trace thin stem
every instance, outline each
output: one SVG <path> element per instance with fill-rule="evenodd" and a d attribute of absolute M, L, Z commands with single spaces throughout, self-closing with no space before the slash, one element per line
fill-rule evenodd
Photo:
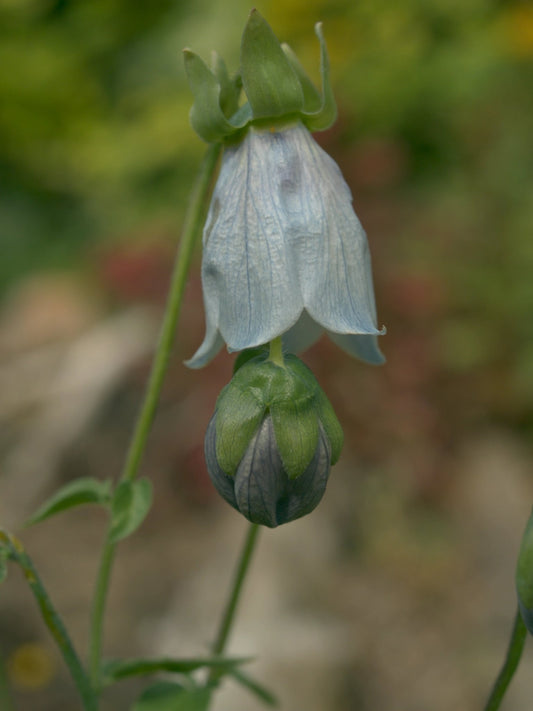
<path fill-rule="evenodd" d="M 523 620 L 519 609 L 518 608 L 515 618 L 505 661 L 499 674 L 495 682 L 488 701 L 485 707 L 484 711 L 497 711 L 500 707 L 501 703 L 518 666 L 521 658 L 527 634 L 527 630 Z"/>
<path fill-rule="evenodd" d="M 234 618 L 237 606 L 256 541 L 259 530 L 259 524 L 250 524 L 238 564 L 236 569 L 231 592 L 226 605 L 215 642 L 212 647 L 212 651 L 213 655 L 221 655 L 224 651 Z"/>
<path fill-rule="evenodd" d="M 85 711 L 97 711 L 98 706 L 97 699 L 85 670 L 77 654 L 63 622 L 52 603 L 30 557 L 25 551 L 21 542 L 13 536 L 2 533 L 1 539 L 3 543 L 7 544 L 10 558 L 19 564 L 39 607 L 44 621 L 57 644 L 78 690 Z"/>
<path fill-rule="evenodd" d="M 279 337 L 275 338 L 270 342 L 270 346 L 269 359 L 277 365 L 284 367 L 284 361 L 282 347 L 282 339 L 280 335 Z"/>
<path fill-rule="evenodd" d="M 116 550 L 116 543 L 109 541 L 109 532 L 103 547 L 93 601 L 91 616 L 91 632 L 89 654 L 89 663 L 90 675 L 93 686 L 98 689 L 100 685 L 100 661 L 102 645 L 103 631 L 103 622 L 109 586 L 110 577 Z"/>
<path fill-rule="evenodd" d="M 216 164 L 221 148 L 220 144 L 213 144 L 208 148 L 193 188 L 185 220 L 180 246 L 172 276 L 165 314 L 144 400 L 135 427 L 122 475 L 122 479 L 133 480 L 136 476 L 155 414 L 162 386 L 172 349 L 188 273 L 197 237 L 200 231 L 206 200 L 210 187 Z"/>
<path fill-rule="evenodd" d="M 133 481 L 137 474 L 146 445 L 147 440 L 155 415 L 159 398 L 173 345 L 189 268 L 204 214 L 206 201 L 221 148 L 220 144 L 213 144 L 208 148 L 192 190 L 188 209 L 185 218 L 182 236 L 172 276 L 167 303 L 157 347 L 144 397 L 133 433 L 120 480 Z M 101 652 L 105 609 L 116 544 L 110 541 L 109 530 L 102 551 L 100 567 L 96 584 L 91 617 L 90 658 L 91 677 L 97 689 L 99 685 Z"/>

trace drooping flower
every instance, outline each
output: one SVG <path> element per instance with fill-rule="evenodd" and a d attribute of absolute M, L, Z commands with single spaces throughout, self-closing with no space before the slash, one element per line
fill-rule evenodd
<path fill-rule="evenodd" d="M 384 361 L 377 344 L 378 331 L 369 252 L 365 233 L 353 209 L 350 191 L 334 161 L 316 144 L 309 131 L 324 130 L 335 121 L 336 108 L 329 77 L 329 61 L 320 23 L 315 28 L 321 47 L 322 93 L 317 90 L 289 46 L 280 44 L 267 22 L 253 9 L 242 36 L 240 73 L 231 80 L 221 59 L 216 56 L 212 70 L 192 51 L 185 50 L 185 66 L 195 101 L 191 110 L 191 124 L 204 141 L 225 143 L 221 167 L 204 230 L 202 276 L 207 331 L 203 343 L 187 364 L 194 368 L 205 366 L 226 342 L 230 352 L 256 347 L 282 335 L 289 351 L 305 350 L 325 329 L 333 340 L 348 352 L 374 365 Z M 248 101 L 237 108 L 241 85 Z"/>
<path fill-rule="evenodd" d="M 206 315 L 206 335 L 203 343 L 187 364 L 194 368 L 202 367 L 213 358 L 225 342 L 230 351 L 254 348 L 286 333 L 289 350 L 301 350 L 317 339 L 324 329 L 346 351 L 370 363 L 381 363 L 383 358 L 377 345 L 376 313 L 369 251 L 365 233 L 353 209 L 350 191 L 333 159 L 319 147 L 306 128 L 300 122 L 279 130 L 250 128 L 242 141 L 225 149 L 203 236 L 202 280 Z"/>

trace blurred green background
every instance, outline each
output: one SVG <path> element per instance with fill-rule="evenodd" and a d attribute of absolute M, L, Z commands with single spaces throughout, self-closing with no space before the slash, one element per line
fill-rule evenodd
<path fill-rule="evenodd" d="M 511 609 L 499 609 L 494 640 L 484 626 L 493 605 L 512 599 L 513 555 L 531 502 L 533 391 L 533 4 L 506 0 L 273 0 L 255 3 L 280 38 L 291 45 L 318 82 L 318 45 L 312 25 L 323 21 L 339 112 L 335 127 L 315 137 L 338 162 L 352 190 L 355 208 L 367 231 L 373 258 L 379 319 L 389 330 L 380 343 L 389 363 L 380 370 L 356 364 L 323 340 L 305 356 L 336 408 L 347 434 L 346 450 L 334 476 L 343 493 L 335 493 L 333 476 L 324 510 L 338 538 L 330 575 L 351 590 L 346 565 L 363 566 L 372 582 L 386 574 L 385 589 L 413 587 L 419 624 L 428 625 L 427 601 L 472 615 L 466 623 L 483 629 L 475 643 L 454 641 L 443 653 L 462 660 L 468 678 L 443 684 L 464 691 L 443 699 L 443 708 L 476 709 L 502 653 Z M 152 0 L 0 0 L 0 361 L 5 367 L 5 383 L 15 382 L 8 364 L 50 343 L 66 345 L 97 324 L 142 305 L 154 310 L 158 322 L 191 183 L 205 147 L 187 123 L 191 101 L 180 52 L 187 45 L 206 59 L 213 48 L 236 70 L 240 37 L 250 5 L 240 0 Z M 204 527 L 233 516 L 211 493 L 201 458 L 202 436 L 218 391 L 231 375 L 231 358 L 223 355 L 202 373 L 188 373 L 179 362 L 193 353 L 203 335 L 198 256 L 187 294 L 183 326 L 145 468 L 159 486 L 158 519 L 148 523 L 148 543 L 154 544 L 160 524 Z M 147 373 L 150 357 L 139 345 L 139 353 L 90 418 L 76 445 L 63 443 L 58 479 L 116 474 Z M 331 703 L 318 708 L 427 711 L 427 700 L 402 702 L 411 693 L 389 677 L 390 699 L 367 669 L 363 652 L 336 687 Z M 42 391 L 24 374 L 12 412 L 1 410 L 0 457 L 8 462 L 34 412 L 29 391 Z M 461 599 L 451 600 L 460 579 L 475 597 L 494 585 L 500 592 L 476 612 Z M 9 659 L 33 634 L 6 624 L 0 650 Z M 60 709 L 61 684 L 49 697 L 19 696 L 17 709 Z M 46 559 L 65 524 L 49 523 L 50 538 L 27 538 Z M 479 544 L 490 538 L 494 559 L 473 544 L 474 563 L 457 540 L 470 535 Z M 115 634 L 116 653 L 131 650 L 124 624 Z M 165 606 L 172 582 L 156 571 L 167 582 L 149 600 Z M 66 572 L 59 567 L 49 572 L 60 596 Z M 489 520 L 497 520 L 500 506 L 508 512 L 491 540 Z M 485 665 L 475 661 L 493 641 L 495 651 Z M 492 512 L 476 529 L 476 505 Z M 359 613 L 336 602 L 340 620 Z M 95 533 L 84 550 L 89 559 L 100 541 Z M 19 524 L 28 513 L 25 503 L 12 509 Z M 482 473 L 469 490 L 463 479 L 476 470 Z M 11 489 L 0 479 L 0 498 L 10 501 Z M 525 691 L 512 708 L 530 709 Z M 414 635 L 411 628 L 394 633 L 406 641 Z M 8 597 L 7 610 L 18 610 L 18 599 Z M 489 575 L 505 575 L 503 589 Z M 77 519 L 96 528 L 102 520 Z M 366 601 L 380 599 L 368 587 Z M 519 504 L 503 506 L 506 495 Z M 508 533 L 509 547 L 497 548 Z M 460 620 L 449 611 L 441 619 Z M 13 663 L 7 676 L 17 679 Z M 123 708 L 117 699 L 108 708 Z"/>
<path fill-rule="evenodd" d="M 422 328 L 441 370 L 474 379 L 476 403 L 455 403 L 456 413 L 478 405 L 490 416 L 510 418 L 519 426 L 531 431 L 533 384 L 533 240 L 532 162 L 533 148 L 533 12 L 530 2 L 425 0 L 334 2 L 282 0 L 258 4 L 281 38 L 291 43 L 317 77 L 317 44 L 312 29 L 318 18 L 325 24 L 340 115 L 337 127 L 319 139 L 340 162 L 353 191 L 374 252 L 381 320 L 389 325 L 388 351 L 394 338 Z M 179 50 L 187 45 L 205 56 L 215 47 L 233 69 L 237 67 L 239 38 L 249 5 L 243 2 L 179 2 L 171 0 L 136 3 L 121 0 L 2 0 L 0 7 L 0 234 L 1 238 L 0 289 L 4 290 L 32 270 L 69 267 L 89 271 L 116 246 L 122 251 L 175 246 L 191 180 L 203 149 L 188 125 L 189 97 Z"/>

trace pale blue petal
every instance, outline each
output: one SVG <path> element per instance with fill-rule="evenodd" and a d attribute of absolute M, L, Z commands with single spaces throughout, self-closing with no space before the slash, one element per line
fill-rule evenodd
<path fill-rule="evenodd" d="M 224 344 L 224 340 L 217 326 L 219 309 L 217 299 L 215 294 L 206 293 L 204 288 L 204 303 L 206 323 L 206 333 L 203 342 L 191 359 L 185 361 L 185 365 L 191 368 L 196 369 L 203 367 L 218 354 Z"/>
<path fill-rule="evenodd" d="M 343 350 L 350 355 L 358 358 L 372 365 L 381 365 L 386 361 L 378 346 L 376 335 L 368 335 L 336 334 L 328 331 L 329 338 Z"/>
<path fill-rule="evenodd" d="M 308 313 L 304 310 L 296 324 L 290 328 L 288 332 L 283 335 L 283 346 L 286 351 L 292 353 L 300 353 L 306 350 L 314 344 L 320 337 L 325 329 L 312 320 Z"/>
<path fill-rule="evenodd" d="M 339 333 L 366 334 L 378 334 L 369 249 L 364 231 L 352 208 L 352 197 L 337 165 L 318 145 L 306 129 L 300 125 L 287 132 L 299 154 L 298 163 L 301 167 L 298 185 L 291 191 L 285 191 L 284 199 L 287 215 L 286 234 L 295 255 L 304 304 L 311 317 L 326 329 Z"/>
<path fill-rule="evenodd" d="M 203 367 L 215 357 L 221 349 L 224 344 L 224 340 L 218 330 L 208 329 L 203 342 L 199 348 L 191 358 L 183 363 L 188 367 L 194 369 L 198 369 Z"/>
<path fill-rule="evenodd" d="M 242 142 L 225 150 L 204 233 L 204 253 L 202 267 L 202 279 L 206 309 L 218 310 L 215 323 L 230 350 L 240 350 L 261 345 L 282 334 L 296 322 L 303 308 L 302 298 L 296 274 L 295 257 L 287 243 L 285 221 L 280 200 L 281 181 L 286 166 L 294 164 L 298 157 L 294 150 L 288 150 L 283 133 L 258 132 L 251 128 Z"/>

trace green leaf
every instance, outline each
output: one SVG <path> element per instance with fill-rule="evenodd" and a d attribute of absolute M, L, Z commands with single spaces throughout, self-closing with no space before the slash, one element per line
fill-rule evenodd
<path fill-rule="evenodd" d="M 152 501 L 152 486 L 150 481 L 144 477 L 133 482 L 123 481 L 117 486 L 112 501 L 111 510 L 112 520 L 111 525 L 110 540 L 115 543 L 133 533 L 141 524 L 149 511 Z"/>
<path fill-rule="evenodd" d="M 110 502 L 111 482 L 107 480 L 104 481 L 86 477 L 88 478 L 80 478 L 66 485 L 48 499 L 29 520 L 24 524 L 27 526 L 40 522 L 60 512 L 70 508 L 84 504 L 93 503 L 108 506 Z"/>
<path fill-rule="evenodd" d="M 273 707 L 279 707 L 279 700 L 266 688 L 248 675 L 239 670 L 234 670 L 229 674 L 244 687 L 250 691 L 266 704 Z"/>
<path fill-rule="evenodd" d="M 283 51 L 279 42 L 271 28 L 257 10 L 252 10 L 242 36 L 241 47 L 241 73 L 245 92 L 251 107 L 254 119 L 281 116 L 301 111 L 304 104 L 303 92 L 297 75 Z"/>
<path fill-rule="evenodd" d="M 161 681 L 149 686 L 141 695 L 132 708 L 132 711 L 207 711 L 208 706 L 210 699 L 211 691 L 206 688 L 194 688 L 188 689 L 176 683 L 172 682 Z"/>
<path fill-rule="evenodd" d="M 102 674 L 106 685 L 134 676 L 139 676 L 163 672 L 187 674 L 201 668 L 211 668 L 223 673 L 229 672 L 233 673 L 237 666 L 249 662 L 251 658 L 231 658 L 214 657 L 204 659 L 200 658 L 180 659 L 167 658 L 120 660 L 109 660 L 103 665 Z"/>

